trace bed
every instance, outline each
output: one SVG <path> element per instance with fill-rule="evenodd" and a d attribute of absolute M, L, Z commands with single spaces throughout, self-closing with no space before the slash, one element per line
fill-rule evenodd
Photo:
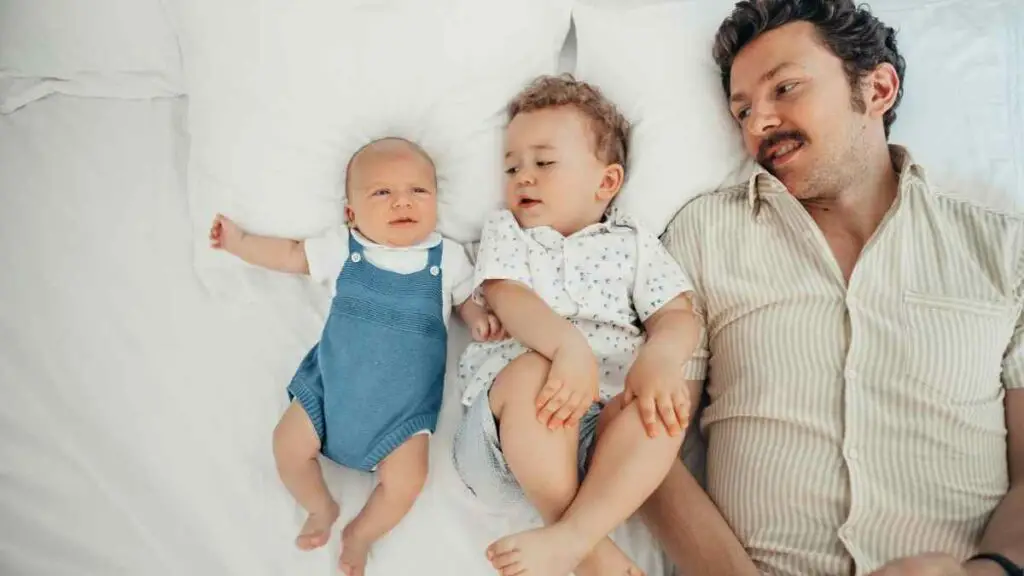
<path fill-rule="evenodd" d="M 258 575 L 334 575 L 341 527 L 359 508 L 373 486 L 371 477 L 327 465 L 326 476 L 344 511 L 327 548 L 299 553 L 292 542 L 305 516 L 279 484 L 270 449 L 271 430 L 287 403 L 283 386 L 319 332 L 329 300 L 325 288 L 251 275 L 247 286 L 274 287 L 257 298 L 224 298 L 198 260 L 205 215 L 195 201 L 197 135 L 207 155 L 210 133 L 194 130 L 209 96 L 174 73 L 154 74 L 155 61 L 178 54 L 171 32 L 143 34 L 140 21 L 163 22 L 161 2 L 103 1 L 149 12 L 124 19 L 121 34 L 102 37 L 141 44 L 156 37 L 173 43 L 146 53 L 147 62 L 119 62 L 122 70 L 97 83 L 94 66 L 128 56 L 114 44 L 89 54 L 78 75 L 45 60 L 58 52 L 39 53 L 35 78 L 10 66 L 39 36 L 14 36 L 14 13 L 61 6 L 65 26 L 82 17 L 67 0 L 0 1 L 0 402 L 0 573 L 6 576 L 234 574 Z M 914 73 L 894 136 L 945 179 L 978 196 L 1024 199 L 1024 9 L 1014 0 L 982 0 L 990 13 L 973 0 L 876 0 L 887 16 L 904 22 Z M 643 3 L 651 7 L 620 14 L 597 1 L 572 3 L 580 50 L 576 73 L 601 84 L 632 118 L 657 118 L 637 128 L 637 149 L 693 147 L 692 133 L 703 136 L 699 149 L 715 158 L 713 173 L 692 179 L 685 194 L 641 177 L 633 183 L 672 197 L 646 200 L 635 208 L 661 228 L 691 192 L 721 183 L 740 152 L 726 136 L 712 142 L 721 120 L 693 98 L 706 91 L 717 108 L 717 80 L 704 60 L 662 62 L 653 50 L 702 51 L 719 14 L 702 10 L 710 2 L 720 11 L 732 4 L 726 0 L 683 0 Z M 492 575 L 483 550 L 493 539 L 538 522 L 534 516 L 484 508 L 468 493 L 454 473 L 447 453 L 459 414 L 458 392 L 449 386 L 434 444 L 428 486 L 407 519 L 372 551 L 368 576 L 416 574 Z M 650 576 L 666 576 L 673 571 L 643 525 L 634 518 L 612 536 Z M 468 340 L 462 324 L 452 322 L 450 364 Z M 934 117 L 980 103 L 985 113 L 970 120 L 954 113 L 937 126 Z M 572 68 L 571 49 L 562 53 L 561 70 Z M 688 160 L 706 167 L 711 161 L 697 154 Z M 26 42 L 18 52 L 3 42 Z M 935 72 L 951 62 L 954 73 Z"/>
<path fill-rule="evenodd" d="M 293 290 L 273 303 L 233 303 L 208 295 L 192 267 L 191 234 L 184 184 L 188 141 L 182 126 L 186 111 L 185 99 L 130 101 L 54 96 L 0 118 L 0 267 L 5 271 L 0 296 L 0 377 L 5 393 L 0 409 L 0 569 L 4 575 L 225 574 L 334 574 L 339 538 L 320 551 L 302 554 L 291 545 L 304 516 L 279 484 L 269 448 L 272 428 L 287 402 L 282 388 L 308 345 L 316 339 L 328 300 L 314 288 Z M 489 574 L 484 546 L 513 527 L 535 521 L 481 508 L 461 485 L 446 453 L 458 414 L 458 399 L 449 393 L 435 443 L 429 485 L 409 517 L 373 553 L 368 574 Z M 329 484 L 342 501 L 343 519 L 354 512 L 371 489 L 370 477 L 328 466 Z M 633 524 L 618 537 L 650 575 L 664 574 L 666 563 L 641 526 Z M 463 327 L 453 322 L 452 357 L 468 341 Z"/>

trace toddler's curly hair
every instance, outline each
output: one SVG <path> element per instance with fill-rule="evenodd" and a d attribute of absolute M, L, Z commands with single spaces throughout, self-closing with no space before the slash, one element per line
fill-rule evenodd
<path fill-rule="evenodd" d="M 595 153 L 600 160 L 609 164 L 620 164 L 625 171 L 627 164 L 628 144 L 630 125 L 614 104 L 595 86 L 576 79 L 570 73 L 557 76 L 546 75 L 538 77 L 513 99 L 508 106 L 507 111 L 509 123 L 519 114 L 543 109 L 567 106 L 572 106 L 582 113 L 588 120 L 595 139 Z"/>

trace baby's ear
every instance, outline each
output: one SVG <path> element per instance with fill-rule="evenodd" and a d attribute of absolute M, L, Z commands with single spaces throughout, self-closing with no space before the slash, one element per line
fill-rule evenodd
<path fill-rule="evenodd" d="M 604 170 L 598 192 L 598 198 L 603 201 L 610 201 L 619 193 L 624 181 L 624 168 L 618 163 L 607 166 Z"/>
<path fill-rule="evenodd" d="M 344 218 L 345 224 L 350 225 L 354 224 L 354 212 L 350 206 L 346 205 L 344 208 Z"/>

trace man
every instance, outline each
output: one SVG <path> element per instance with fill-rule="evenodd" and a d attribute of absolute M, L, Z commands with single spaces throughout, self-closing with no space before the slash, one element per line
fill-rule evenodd
<path fill-rule="evenodd" d="M 697 307 L 706 325 L 704 346 L 689 367 L 692 380 L 705 380 L 709 400 L 701 424 L 708 441 L 707 490 L 721 517 L 682 466 L 676 466 L 645 507 L 647 521 L 685 574 L 731 574 L 945 576 L 1015 574 L 1024 557 L 1024 219 L 936 191 L 905 149 L 886 143 L 901 95 L 904 66 L 893 31 L 851 0 L 757 0 L 739 3 L 719 30 L 714 51 L 730 108 L 760 169 L 746 184 L 697 197 L 678 214 L 664 240 L 697 284 Z"/>

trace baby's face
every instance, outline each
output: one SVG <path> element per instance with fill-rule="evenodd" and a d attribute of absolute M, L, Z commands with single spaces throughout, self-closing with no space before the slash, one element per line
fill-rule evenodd
<path fill-rule="evenodd" d="M 424 157 L 406 144 L 396 141 L 374 146 L 363 151 L 350 165 L 348 179 L 348 199 L 346 215 L 350 223 L 368 239 L 379 244 L 395 247 L 408 247 L 422 242 L 435 230 L 437 222 L 437 196 L 435 171 L 433 165 Z"/>
<path fill-rule="evenodd" d="M 609 167 L 598 158 L 595 152 L 595 138 L 585 116 L 572 106 L 566 106 L 521 113 L 514 117 L 507 128 L 505 148 L 506 204 L 523 228 L 549 226 L 566 236 L 600 220 L 618 189 L 618 182 L 609 188 Z"/>

